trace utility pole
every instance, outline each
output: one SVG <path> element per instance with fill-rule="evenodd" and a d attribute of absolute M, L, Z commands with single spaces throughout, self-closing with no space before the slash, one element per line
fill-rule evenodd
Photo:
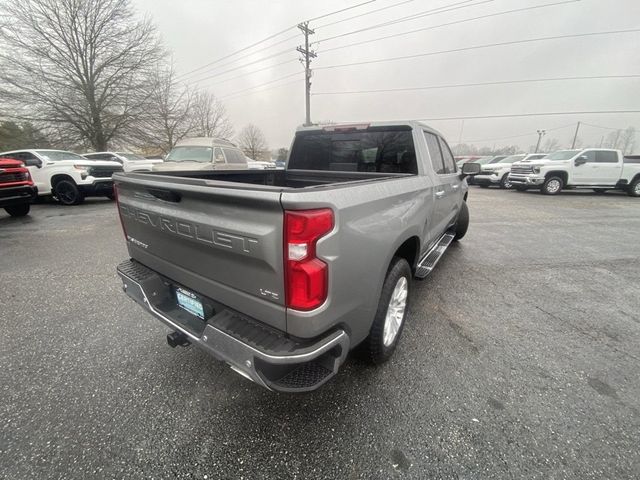
<path fill-rule="evenodd" d="M 542 129 L 541 130 L 537 130 L 538 138 L 534 154 L 535 153 L 537 153 L 539 149 L 541 141 L 541 138 L 546 134 L 546 130 Z"/>
<path fill-rule="evenodd" d="M 581 122 L 579 121 L 578 120 L 572 143 L 571 149 L 574 149 L 575 147 L 576 142 Z"/>
<path fill-rule="evenodd" d="M 304 47 L 299 46 L 295 49 L 304 56 L 300 59 L 305 67 L 305 89 L 306 115 L 305 126 L 311 126 L 310 113 L 310 100 L 311 78 L 311 71 L 310 67 L 311 59 L 317 57 L 316 53 L 309 49 L 309 35 L 315 34 L 314 30 L 310 29 L 308 21 L 298 25 L 298 27 L 303 33 L 305 37 L 305 43 Z"/>

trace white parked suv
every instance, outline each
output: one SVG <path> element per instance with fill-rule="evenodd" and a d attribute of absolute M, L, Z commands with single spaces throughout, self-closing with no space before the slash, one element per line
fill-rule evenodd
<path fill-rule="evenodd" d="M 520 161 L 538 159 L 548 155 L 545 153 L 536 153 L 534 154 L 518 154 L 508 156 L 494 163 L 486 163 L 482 165 L 480 174 L 474 177 L 473 183 L 485 188 L 494 185 L 504 189 L 511 189 L 512 185 L 509 179 L 509 174 L 513 163 Z"/>
<path fill-rule="evenodd" d="M 588 188 L 600 193 L 613 189 L 626 191 L 630 196 L 640 197 L 640 164 L 635 162 L 632 158 L 626 160 L 621 151 L 612 149 L 594 149 L 590 149 L 558 151 L 539 160 L 518 162 L 513 164 L 509 179 L 516 189 L 522 191 L 531 188 L 539 188 L 543 194 L 555 195 L 565 188 Z"/>
<path fill-rule="evenodd" d="M 108 161 L 101 161 L 89 160 L 77 154 L 67 151 L 44 149 L 26 149 L 0 153 L 0 157 L 8 157 L 20 160 L 28 167 L 32 178 L 37 187 L 39 196 L 53 196 L 61 203 L 65 205 L 76 205 L 82 202 L 86 196 L 104 196 L 113 199 L 113 187 L 112 174 L 116 172 L 123 172 L 123 167 L 119 163 Z"/>
<path fill-rule="evenodd" d="M 116 162 L 122 165 L 125 172 L 133 172 L 152 171 L 153 165 L 164 162 L 160 159 L 146 159 L 146 158 L 136 154 L 128 152 L 94 152 L 81 155 L 91 160 L 103 160 Z"/>

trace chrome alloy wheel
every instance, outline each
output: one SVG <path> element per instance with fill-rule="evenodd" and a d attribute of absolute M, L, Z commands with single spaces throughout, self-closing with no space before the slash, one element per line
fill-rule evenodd
<path fill-rule="evenodd" d="M 549 193 L 555 193 L 559 191 L 560 189 L 560 181 L 555 179 L 551 179 L 548 183 L 546 188 Z"/>
<path fill-rule="evenodd" d="M 383 332 L 383 343 L 386 348 L 392 345 L 396 338 L 404 320 L 406 306 L 408 293 L 408 282 L 405 277 L 401 277 L 397 282 L 391 297 L 386 314 Z"/>

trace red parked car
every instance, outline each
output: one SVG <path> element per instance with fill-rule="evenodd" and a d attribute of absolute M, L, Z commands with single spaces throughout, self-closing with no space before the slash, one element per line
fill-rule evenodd
<path fill-rule="evenodd" d="M 4 208 L 8 214 L 15 217 L 24 216 L 29 213 L 31 200 L 35 198 L 37 194 L 37 189 L 34 184 L 28 169 L 24 165 L 21 161 L 8 158 L 0 158 L 0 208 Z"/>

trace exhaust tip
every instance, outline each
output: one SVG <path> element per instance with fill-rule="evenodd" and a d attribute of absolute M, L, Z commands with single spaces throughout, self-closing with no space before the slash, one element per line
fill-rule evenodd
<path fill-rule="evenodd" d="M 167 342 L 170 347 L 174 348 L 178 346 L 182 346 L 184 347 L 189 346 L 191 342 L 189 340 L 187 336 L 180 332 L 175 331 L 167 335 Z"/>

